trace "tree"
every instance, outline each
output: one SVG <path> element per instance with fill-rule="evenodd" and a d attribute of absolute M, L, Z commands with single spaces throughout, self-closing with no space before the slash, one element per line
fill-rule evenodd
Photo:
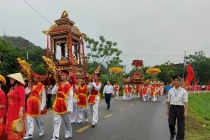
<path fill-rule="evenodd" d="M 165 62 L 165 63 L 160 65 L 159 67 L 161 71 L 157 76 L 157 78 L 164 82 L 166 85 L 166 83 L 170 83 L 173 76 L 175 76 L 175 68 L 174 64 L 173 64 L 169 61 Z"/>
<path fill-rule="evenodd" d="M 102 65 L 96 62 L 91 62 L 87 61 L 87 67 L 88 69 L 87 73 L 92 74 L 94 74 L 94 72 L 99 65 L 100 65 L 100 74 L 107 74 L 108 70 L 107 72 L 107 68 L 104 67 L 104 65 Z"/>
<path fill-rule="evenodd" d="M 195 52 L 195 54 L 194 55 L 190 55 L 185 57 L 185 63 L 188 64 L 186 63 L 190 62 L 193 68 L 195 76 L 197 81 L 199 81 L 199 84 L 203 85 L 204 84 L 208 84 L 208 82 L 210 79 L 210 70 L 209 72 L 210 66 L 210 58 L 206 57 L 204 52 L 202 51 L 198 51 L 200 52 Z"/>
<path fill-rule="evenodd" d="M 122 61 L 119 56 L 121 55 L 122 51 L 121 51 L 116 48 L 113 47 L 117 46 L 117 44 L 116 42 L 108 41 L 102 36 L 100 36 L 99 39 L 99 41 L 95 41 L 95 40 L 88 37 L 84 37 L 85 41 L 88 45 L 86 45 L 86 48 L 89 49 L 89 53 L 87 53 L 87 59 L 91 62 L 101 64 L 108 68 L 110 67 L 117 66 L 121 66 Z"/>
<path fill-rule="evenodd" d="M 21 57 L 22 57 L 20 52 L 15 50 L 15 49 L 10 43 L 6 41 L 2 38 L 0 38 L 0 61 L 1 59 L 0 68 L 0 73 L 5 76 L 12 73 L 20 72 L 20 70 L 18 66 L 16 58 Z"/>
<path fill-rule="evenodd" d="M 13 59 L 10 61 L 4 61 L 4 62 L 2 66 L 7 67 L 9 67 L 4 65 L 9 62 L 13 62 L 12 64 L 18 67 L 17 68 L 16 71 L 19 70 L 17 62 L 17 60 L 15 60 L 19 57 L 22 59 L 26 60 L 30 65 L 31 63 L 31 67 L 33 71 L 43 74 L 46 72 L 44 63 L 42 61 L 42 56 L 45 55 L 45 51 L 47 50 L 40 48 L 42 47 L 37 46 L 25 39 L 21 37 L 20 37 L 5 36 L 1 37 L 1 43 L 5 44 L 4 48 L 2 48 L 0 49 L 5 49 L 5 47 L 6 47 L 8 55 L 3 57 L 7 57 L 7 59 L 5 60 Z M 7 72 L 11 71 L 12 73 L 14 69 L 9 70 L 9 71 L 7 69 L 4 69 L 8 71 L 5 72 Z M 10 54 L 12 54 L 12 58 L 11 56 Z M 28 53 L 28 57 L 27 59 L 27 55 Z M 5 52 L 4 56 L 6 54 Z M 1 52 L 3 52 L 2 50 Z"/>

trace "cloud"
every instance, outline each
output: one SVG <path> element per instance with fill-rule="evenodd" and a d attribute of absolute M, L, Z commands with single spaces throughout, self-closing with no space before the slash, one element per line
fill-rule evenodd
<path fill-rule="evenodd" d="M 116 41 L 118 44 L 117 48 L 123 51 L 122 59 L 127 68 L 128 71 L 132 69 L 131 64 L 133 59 L 139 59 L 143 60 L 145 66 L 153 66 L 157 64 L 161 64 L 169 60 L 170 62 L 179 63 L 183 62 L 184 51 L 186 50 L 188 54 L 193 54 L 197 51 L 203 50 L 208 58 L 210 55 L 209 43 L 210 29 L 210 19 L 209 15 L 210 11 L 210 0 L 187 0 L 183 1 L 179 0 L 174 1 L 162 0 L 152 0 L 148 1 L 142 0 L 84 0 L 59 1 L 45 0 L 46 1 L 40 0 L 32 1 L 26 0 L 19 1 L 7 0 L 2 0 L 0 5 L 1 23 L 0 32 L 4 33 L 11 36 L 22 36 L 35 44 L 44 48 L 46 45 L 46 37 L 41 31 L 48 29 L 51 25 L 45 20 L 26 3 L 27 2 L 32 6 L 48 20 L 53 24 L 56 19 L 60 18 L 62 12 L 65 10 L 69 13 L 69 18 L 74 21 L 79 29 L 90 37 L 96 39 L 102 34 L 107 40 Z"/>

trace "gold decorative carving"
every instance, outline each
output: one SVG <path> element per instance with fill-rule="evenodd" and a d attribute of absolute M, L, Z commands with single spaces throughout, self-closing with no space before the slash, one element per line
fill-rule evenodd
<path fill-rule="evenodd" d="M 21 72 L 23 72 L 27 77 L 27 81 L 28 79 L 29 83 L 32 83 L 33 79 L 32 78 L 32 74 L 35 72 L 32 71 L 30 66 L 29 63 L 28 64 L 25 60 L 21 60 L 20 58 L 17 58 L 18 64 L 20 68 Z"/>
<path fill-rule="evenodd" d="M 67 18 L 68 17 L 68 13 L 64 10 L 61 16 L 61 18 Z"/>
<path fill-rule="evenodd" d="M 57 74 L 57 71 L 52 59 L 48 58 L 44 56 L 42 58 L 48 70 L 52 75 L 53 79 L 57 82 L 59 81 Z"/>
<path fill-rule="evenodd" d="M 53 25 L 48 29 L 50 30 L 43 30 L 42 32 L 47 35 L 49 35 L 49 32 L 53 30 L 56 26 L 55 24 Z"/>

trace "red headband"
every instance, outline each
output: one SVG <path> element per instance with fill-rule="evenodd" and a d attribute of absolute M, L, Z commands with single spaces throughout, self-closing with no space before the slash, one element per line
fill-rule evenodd
<path fill-rule="evenodd" d="M 61 72 L 62 75 L 68 76 L 69 75 L 65 72 Z"/>
<path fill-rule="evenodd" d="M 99 78 L 99 75 L 95 74 L 93 75 L 98 78 Z"/>
<path fill-rule="evenodd" d="M 34 78 L 39 78 L 40 80 L 41 76 L 41 75 L 36 73 L 34 74 Z"/>

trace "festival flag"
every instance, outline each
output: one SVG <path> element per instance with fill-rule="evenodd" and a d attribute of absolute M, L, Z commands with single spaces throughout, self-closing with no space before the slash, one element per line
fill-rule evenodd
<path fill-rule="evenodd" d="M 195 78 L 194 72 L 192 67 L 190 63 L 188 63 L 187 70 L 188 75 L 187 75 L 186 79 L 189 86 L 193 78 Z"/>

